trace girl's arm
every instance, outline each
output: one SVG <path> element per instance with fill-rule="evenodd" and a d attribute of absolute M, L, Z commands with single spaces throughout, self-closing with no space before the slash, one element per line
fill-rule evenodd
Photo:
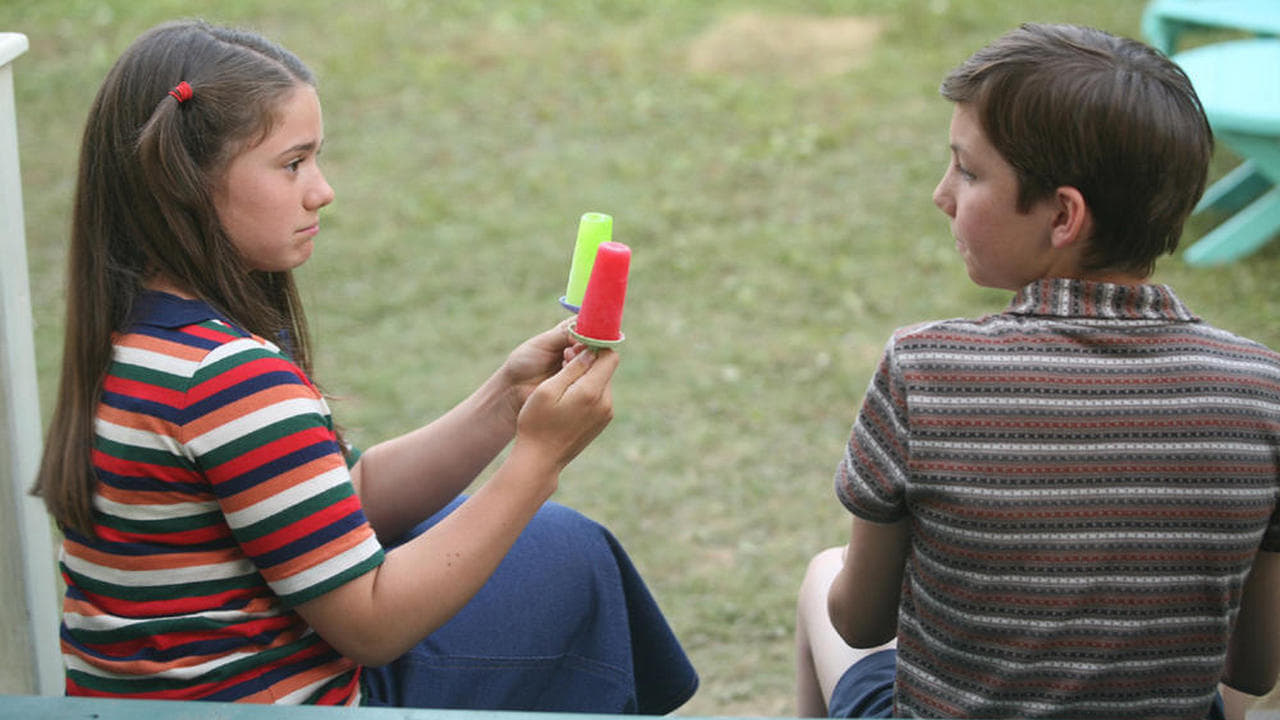
<path fill-rule="evenodd" d="M 828 594 L 828 613 L 836 630 L 852 648 L 868 648 L 882 645 L 896 636 L 900 591 L 910 543 L 909 520 L 904 519 L 891 523 L 875 523 L 856 516 L 852 520 L 851 538 L 845 552 L 843 567 L 836 576 Z"/>
<path fill-rule="evenodd" d="M 380 567 L 297 607 L 298 612 L 325 640 L 346 657 L 365 665 L 381 665 L 393 660 L 451 618 L 482 587 L 536 511 L 556 489 L 560 471 L 607 426 L 612 414 L 609 381 L 619 361 L 615 352 L 582 352 L 559 372 L 535 388 L 517 417 L 513 450 L 491 478 L 449 516 L 423 534 L 389 552 Z"/>
<path fill-rule="evenodd" d="M 1241 606 L 1229 644 L 1223 682 L 1234 689 L 1253 695 L 1265 695 L 1275 686 L 1280 667 L 1280 562 L 1280 552 L 1259 552 L 1255 558 L 1252 569 L 1245 583 Z"/>
<path fill-rule="evenodd" d="M 504 365 L 464 401 L 428 425 L 367 449 L 352 470 L 352 480 L 371 525 L 383 543 L 389 543 L 451 501 L 479 475 L 515 435 L 517 415 L 534 388 L 561 368 L 566 350 L 573 343 L 562 324 L 528 340 L 511 353 Z"/>

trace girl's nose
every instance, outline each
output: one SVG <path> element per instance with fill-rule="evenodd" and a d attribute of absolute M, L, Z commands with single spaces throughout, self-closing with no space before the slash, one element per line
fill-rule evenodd
<path fill-rule="evenodd" d="M 335 196 L 333 188 L 328 184 L 323 175 L 320 175 L 315 186 L 311 190 L 306 197 L 306 201 L 310 209 L 318 209 L 326 206 L 332 202 Z"/>
<path fill-rule="evenodd" d="M 934 204 L 945 214 L 950 217 L 954 217 L 955 211 L 955 202 L 947 187 L 947 181 L 945 176 L 935 188 L 932 198 Z"/>

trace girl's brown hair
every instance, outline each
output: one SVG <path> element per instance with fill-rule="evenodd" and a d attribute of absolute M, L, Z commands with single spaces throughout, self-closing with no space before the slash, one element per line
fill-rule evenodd
<path fill-rule="evenodd" d="M 1062 186 L 1073 186 L 1082 193 L 1094 219 L 1094 233 L 1085 259 L 1091 270 L 1122 269 L 1149 276 L 1159 255 L 1176 250 L 1184 223 L 1204 189 L 1214 140 L 1197 95 L 1185 73 L 1164 55 L 1142 43 L 1081 26 L 1024 24 L 977 52 L 944 79 L 940 93 L 949 100 L 974 106 L 986 137 L 1018 174 L 1020 185 L 1019 210 L 1024 211 Z"/>
<path fill-rule="evenodd" d="M 275 341 L 284 340 L 292 359 L 311 374 L 309 337 L 304 313 L 291 273 L 250 271 L 218 222 L 212 189 L 231 158 L 265 137 L 272 128 L 280 102 L 301 84 L 315 85 L 314 76 L 294 54 L 251 32 L 188 21 L 161 25 L 143 34 L 126 50 L 107 75 L 91 107 L 83 136 L 70 236 L 64 353 L 57 399 L 33 493 L 41 497 L 58 525 L 93 537 L 93 497 L 97 481 L 90 457 L 95 443 L 95 416 L 112 354 L 112 337 L 127 328 L 134 303 L 148 278 L 160 277 L 205 301 L 250 332 Z M 182 80 L 190 85 L 194 96 L 182 102 L 169 93 Z"/>

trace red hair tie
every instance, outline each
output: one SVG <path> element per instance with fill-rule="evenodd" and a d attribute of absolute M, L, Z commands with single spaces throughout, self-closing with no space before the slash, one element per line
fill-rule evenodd
<path fill-rule="evenodd" d="M 193 91 L 190 85 L 185 81 L 180 81 L 168 94 L 176 99 L 180 104 L 192 98 L 193 96 Z"/>

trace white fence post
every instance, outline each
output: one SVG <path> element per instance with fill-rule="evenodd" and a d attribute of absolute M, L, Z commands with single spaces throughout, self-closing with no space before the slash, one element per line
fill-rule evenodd
<path fill-rule="evenodd" d="M 3 576 L 0 580 L 0 619 L 7 648 L 0 649 L 6 667 L 0 671 L 0 692 L 62 695 L 65 685 L 58 638 L 58 604 L 50 522 L 42 502 L 26 494 L 40 460 L 42 438 L 22 202 L 12 64 L 29 46 L 23 34 L 0 32 L 0 411 L 0 428 L 3 432 L 4 463 L 0 470 L 0 532 Z M 14 548 L 21 548 L 20 557 L 15 557 Z"/>

